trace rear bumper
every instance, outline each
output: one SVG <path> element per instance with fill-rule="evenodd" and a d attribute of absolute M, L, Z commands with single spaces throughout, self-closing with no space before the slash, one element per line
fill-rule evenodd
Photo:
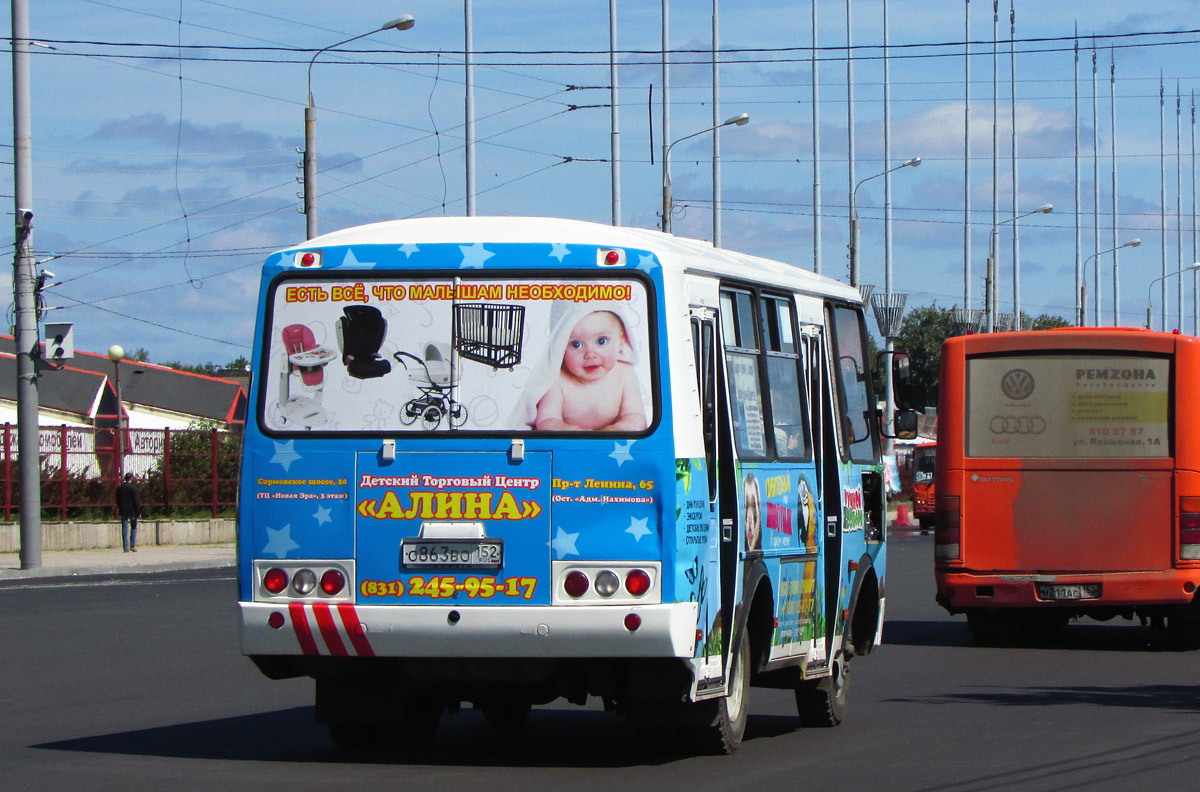
<path fill-rule="evenodd" d="M 575 657 L 663 657 L 692 658 L 695 650 L 699 608 L 695 602 L 639 606 L 545 607 L 358 606 L 349 603 L 297 602 L 288 604 L 240 602 L 239 606 L 242 653 L 248 655 L 393 657 L 525 657 L 548 658 Z M 642 620 L 634 632 L 626 628 L 624 618 L 633 612 Z M 272 614 L 282 615 L 281 627 L 270 626 Z"/>
<path fill-rule="evenodd" d="M 1200 569 L 1174 570 L 1166 572 L 1105 573 L 1101 574 L 1074 573 L 1067 575 L 1007 575 L 948 571 L 939 569 L 935 572 L 938 603 L 952 613 L 978 608 L 1050 608 L 1063 607 L 1081 611 L 1091 608 L 1117 608 L 1144 605 L 1171 605 L 1192 603 L 1200 583 Z M 1101 583 L 1101 597 L 1090 599 L 1047 600 L 1038 596 L 1038 583 L 1061 585 Z"/>

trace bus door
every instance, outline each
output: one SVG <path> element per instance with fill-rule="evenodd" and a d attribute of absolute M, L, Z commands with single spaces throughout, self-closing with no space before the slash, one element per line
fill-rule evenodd
<path fill-rule="evenodd" d="M 713 689 L 723 689 L 729 654 L 738 566 L 736 525 L 737 517 L 737 495 L 732 463 L 732 431 L 730 420 L 717 312 L 712 309 L 692 306 L 691 311 L 691 328 L 699 390 L 707 488 L 708 523 L 718 527 L 717 550 L 707 554 L 704 565 L 706 579 L 717 585 L 716 613 L 706 607 L 714 600 L 711 588 L 701 610 L 702 628 L 707 638 L 703 652 L 706 659 L 719 660 L 720 676 L 709 684 Z M 727 460 L 725 465 L 718 464 L 718 459 Z"/>
<path fill-rule="evenodd" d="M 838 447 L 839 423 L 835 418 L 838 413 L 833 396 L 834 379 L 831 375 L 825 335 L 822 329 L 813 327 L 807 340 L 806 360 L 809 368 L 813 410 L 814 449 L 817 456 L 817 499 L 821 506 L 824 533 L 821 544 L 823 563 L 824 641 L 816 644 L 818 662 L 826 660 L 831 656 L 834 631 L 839 604 L 843 520 L 842 509 L 843 474 Z"/>

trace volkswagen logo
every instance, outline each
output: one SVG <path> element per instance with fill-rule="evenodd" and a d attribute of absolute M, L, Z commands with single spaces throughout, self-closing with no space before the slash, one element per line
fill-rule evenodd
<path fill-rule="evenodd" d="M 1046 420 L 1039 416 L 998 416 L 993 417 L 988 425 L 993 434 L 1019 434 L 1026 435 L 1031 434 L 1038 435 L 1046 430 Z"/>
<path fill-rule="evenodd" d="M 1035 386 L 1035 381 L 1031 373 L 1023 369 L 1012 369 L 1003 375 L 1001 382 L 1002 393 L 1010 399 L 1018 401 L 1026 399 L 1033 393 Z"/>

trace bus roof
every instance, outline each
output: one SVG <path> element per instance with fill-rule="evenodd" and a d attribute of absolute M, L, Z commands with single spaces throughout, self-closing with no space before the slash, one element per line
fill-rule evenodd
<path fill-rule="evenodd" d="M 961 348 L 962 354 L 971 355 L 1018 351 L 1048 352 L 1058 350 L 1119 350 L 1152 352 L 1167 354 L 1174 352 L 1180 343 L 1200 343 L 1200 338 L 1173 332 L 1154 331 L 1142 328 L 1108 327 L 1064 327 L 1045 330 L 988 333 L 951 337 L 945 341 L 945 351 Z"/>
<path fill-rule="evenodd" d="M 387 221 L 343 229 L 320 236 L 290 248 L 286 252 L 334 246 L 410 243 L 420 244 L 533 243 L 561 243 L 592 244 L 605 247 L 641 249 L 654 254 L 665 268 L 696 271 L 719 276 L 769 282 L 800 291 L 822 294 L 861 303 L 859 291 L 841 282 L 783 262 L 715 248 L 708 242 L 680 237 L 650 229 L 614 226 L 584 221 L 543 217 L 477 216 L 422 218 Z"/>

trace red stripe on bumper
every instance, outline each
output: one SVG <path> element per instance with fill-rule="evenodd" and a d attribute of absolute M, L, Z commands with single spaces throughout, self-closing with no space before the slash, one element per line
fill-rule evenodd
<path fill-rule="evenodd" d="M 303 654 L 307 656 L 317 656 L 319 652 L 307 620 L 303 605 L 299 603 L 291 603 L 288 607 L 290 617 Z"/>
<path fill-rule="evenodd" d="M 374 652 L 366 636 L 365 629 L 359 620 L 354 606 L 348 603 L 338 605 L 338 611 L 354 649 L 359 656 L 366 657 L 374 657 Z"/>
<path fill-rule="evenodd" d="M 338 633 L 329 605 L 320 603 L 313 605 L 314 614 L 322 636 L 332 656 L 347 656 L 348 652 Z"/>

